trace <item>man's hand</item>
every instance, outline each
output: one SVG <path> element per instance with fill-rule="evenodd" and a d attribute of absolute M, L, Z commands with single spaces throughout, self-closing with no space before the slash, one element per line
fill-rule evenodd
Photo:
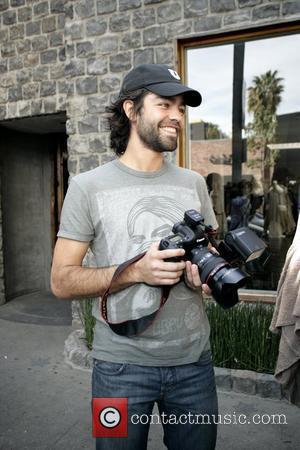
<path fill-rule="evenodd" d="M 135 263 L 134 266 L 136 280 L 150 285 L 173 285 L 180 281 L 180 279 L 186 266 L 185 261 L 175 262 L 164 261 L 169 258 L 180 257 L 184 255 L 185 251 L 181 249 L 159 250 L 159 241 L 151 245 L 144 257 Z"/>
<path fill-rule="evenodd" d="M 201 281 L 197 265 L 196 264 L 192 264 L 190 261 L 186 261 L 185 279 L 186 285 L 192 289 L 198 289 L 202 287 L 203 292 L 208 295 L 211 295 L 211 290 L 207 284 L 202 284 Z"/>

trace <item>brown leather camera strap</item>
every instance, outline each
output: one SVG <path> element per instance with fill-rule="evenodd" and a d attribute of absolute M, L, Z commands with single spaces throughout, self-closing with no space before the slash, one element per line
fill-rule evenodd
<path fill-rule="evenodd" d="M 100 300 L 100 311 L 103 318 L 110 327 L 112 331 L 119 335 L 124 336 L 131 337 L 139 335 L 145 331 L 153 322 L 161 309 L 166 302 L 168 298 L 171 286 L 161 286 L 161 296 L 159 308 L 157 310 L 150 314 L 137 319 L 134 319 L 122 322 L 116 323 L 109 322 L 107 312 L 107 299 L 110 292 L 111 287 L 113 283 L 122 272 L 130 265 L 139 260 L 144 256 L 146 252 L 144 252 L 123 263 L 118 266 L 112 278 L 110 285 Z"/>

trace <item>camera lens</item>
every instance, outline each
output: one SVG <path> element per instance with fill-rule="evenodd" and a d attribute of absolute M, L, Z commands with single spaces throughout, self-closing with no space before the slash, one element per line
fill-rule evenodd
<path fill-rule="evenodd" d="M 238 301 L 238 297 L 237 290 L 246 283 L 247 277 L 239 268 L 232 267 L 226 260 L 210 251 L 207 247 L 196 247 L 191 252 L 192 257 L 191 262 L 197 265 L 202 283 L 206 284 L 211 288 L 213 297 L 225 309 L 234 306 Z"/>

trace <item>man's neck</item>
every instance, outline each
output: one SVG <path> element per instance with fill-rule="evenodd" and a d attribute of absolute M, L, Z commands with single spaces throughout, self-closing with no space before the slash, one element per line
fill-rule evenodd
<path fill-rule="evenodd" d="M 148 148 L 144 146 L 139 142 L 134 144 L 129 142 L 125 152 L 120 158 L 120 161 L 127 166 L 135 170 L 140 171 L 149 172 L 153 172 L 157 171 L 161 169 L 164 163 L 164 157 L 163 153 L 157 152 Z"/>

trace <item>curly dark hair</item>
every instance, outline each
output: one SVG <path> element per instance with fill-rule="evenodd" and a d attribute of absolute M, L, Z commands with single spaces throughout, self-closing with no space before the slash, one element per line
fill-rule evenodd
<path fill-rule="evenodd" d="M 123 108 L 123 104 L 125 100 L 132 100 L 134 104 L 134 112 L 138 114 L 143 106 L 143 100 L 146 94 L 147 94 L 147 90 L 143 89 L 139 89 L 125 96 L 118 97 L 116 101 L 106 108 L 106 111 L 109 115 L 107 119 L 107 123 L 110 134 L 110 146 L 118 156 L 122 155 L 125 151 L 128 143 L 131 125 L 129 120 Z"/>

